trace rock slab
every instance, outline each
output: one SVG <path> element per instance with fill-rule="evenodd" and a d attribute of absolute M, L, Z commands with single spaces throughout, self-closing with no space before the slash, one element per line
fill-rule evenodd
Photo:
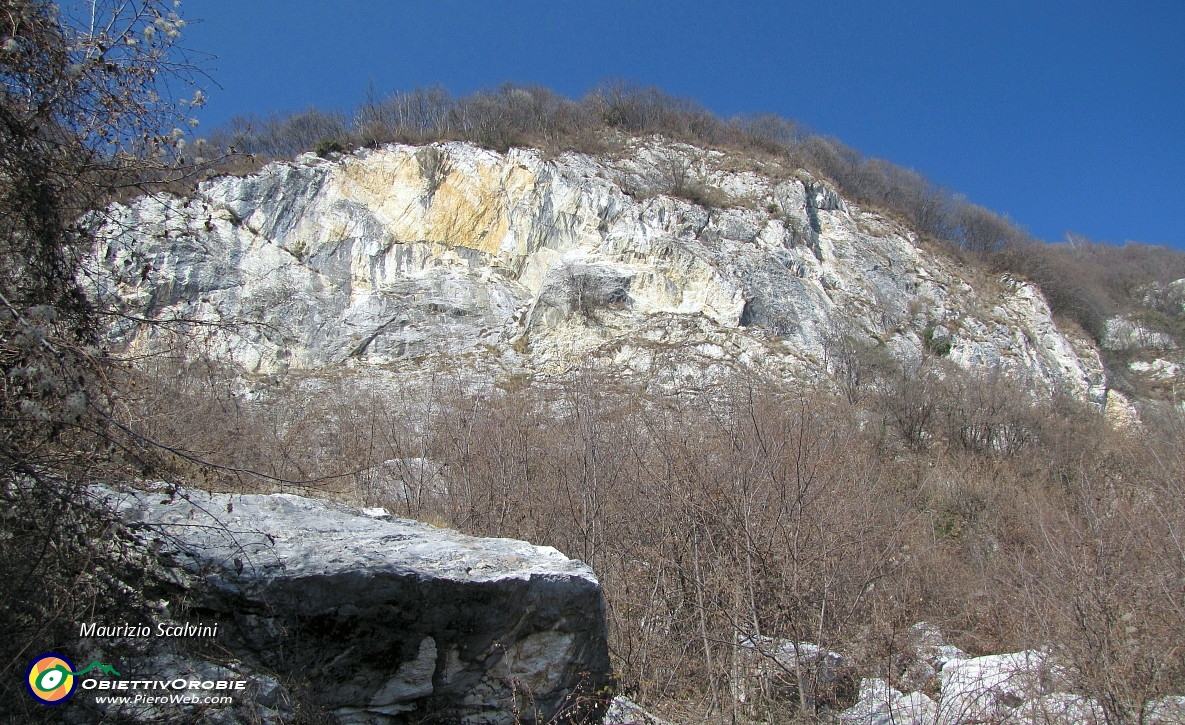
<path fill-rule="evenodd" d="M 108 496 L 125 521 L 175 564 L 190 600 L 203 612 L 224 622 L 225 646 L 296 684 L 309 699 L 344 723 L 396 723 L 427 716 L 474 725 L 500 725 L 517 720 L 524 722 L 599 718 L 603 705 L 593 696 L 608 686 L 610 674 L 602 593 L 592 568 L 555 550 L 515 540 L 476 538 L 384 514 L 293 495 L 229 495 L 186 491 L 150 492 L 132 491 Z"/>

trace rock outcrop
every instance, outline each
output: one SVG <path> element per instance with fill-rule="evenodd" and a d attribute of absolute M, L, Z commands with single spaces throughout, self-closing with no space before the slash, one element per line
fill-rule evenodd
<path fill-rule="evenodd" d="M 628 698 L 621 696 L 615 696 L 611 702 L 603 718 L 602 725 L 673 725 L 669 722 L 656 717 Z"/>
<path fill-rule="evenodd" d="M 132 492 L 105 495 L 127 524 L 171 564 L 173 586 L 183 587 L 193 616 L 219 625 L 218 646 L 239 658 L 245 670 L 277 673 L 289 689 L 346 723 L 397 723 L 431 714 L 473 725 L 510 723 L 516 719 L 530 722 L 596 714 L 605 704 L 598 699 L 610 676 L 602 595 L 592 569 L 551 549 L 509 539 L 477 539 L 417 522 L 393 519 L 380 509 L 359 510 L 293 495 L 212 495 L 194 491 Z M 153 675 L 160 677 L 160 663 L 148 658 L 141 663 Z"/>
<path fill-rule="evenodd" d="M 956 725 L 969 722 L 988 722 L 1005 718 L 1020 706 L 1056 692 L 1057 670 L 1044 652 L 1029 651 L 956 660 L 947 663 L 940 672 L 941 690 L 939 721 L 945 725 Z"/>
<path fill-rule="evenodd" d="M 1099 700 L 1074 692 L 1071 674 L 1046 651 L 1036 650 L 971 657 L 946 641 L 938 627 L 922 621 L 909 628 L 902 651 L 880 675 L 889 674 L 891 681 L 878 676 L 859 679 L 855 664 L 843 655 L 812 644 L 767 637 L 737 636 L 730 686 L 740 713 L 759 720 L 775 713 L 795 712 L 805 704 L 811 713 L 826 713 L 842 725 L 968 725 L 983 724 L 1102 725 L 1109 721 Z M 1145 703 L 1143 721 L 1160 725 L 1185 725 L 1185 697 L 1169 696 Z"/>
<path fill-rule="evenodd" d="M 113 334 L 129 346 L 151 346 L 156 332 L 136 318 L 194 323 L 215 358 L 233 361 L 249 372 L 272 373 L 358 363 L 413 370 L 434 358 L 495 377 L 520 371 L 560 373 L 578 366 L 608 365 L 669 389 L 696 385 L 739 366 L 810 378 L 827 376 L 835 367 L 837 344 L 884 348 L 900 360 L 918 360 L 928 349 L 967 367 L 999 367 L 1042 389 L 1056 388 L 1102 405 L 1106 384 L 1096 349 L 1059 329 L 1036 288 L 1013 279 L 984 277 L 920 244 L 916 236 L 896 221 L 843 200 L 832 187 L 805 172 L 652 138 L 631 141 L 620 156 L 594 157 L 570 152 L 553 159 L 526 148 L 501 154 L 460 143 L 386 147 L 323 160 L 310 154 L 242 178 L 222 177 L 202 183 L 193 197 L 153 196 L 113 209 L 97 251 L 96 294 L 121 301 L 130 314 Z"/>
<path fill-rule="evenodd" d="M 1133 294 L 1137 303 L 1134 310 L 1106 320 L 1101 344 L 1116 384 L 1126 392 L 1126 396 L 1113 395 L 1108 398 L 1108 415 L 1122 427 L 1137 426 L 1146 407 L 1162 407 L 1165 402 L 1185 406 L 1181 401 L 1179 392 L 1185 384 L 1185 278 L 1164 285 L 1150 284 Z"/>

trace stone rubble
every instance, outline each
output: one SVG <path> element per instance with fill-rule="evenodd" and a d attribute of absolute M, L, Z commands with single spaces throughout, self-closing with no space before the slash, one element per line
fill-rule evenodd
<path fill-rule="evenodd" d="M 981 723 L 1000 725 L 1023 725 L 1033 723 L 1045 725 L 1104 725 L 1106 720 L 1099 702 L 1069 692 L 1068 674 L 1044 652 L 1034 650 L 970 658 L 959 649 L 946 644 L 938 628 L 927 622 L 912 626 L 906 674 L 899 680 L 906 688 L 917 687 L 914 691 L 902 692 L 878 677 L 862 679 L 857 703 L 838 714 L 838 720 L 845 725 L 971 725 Z M 1185 725 L 1185 697 L 1167 697 L 1149 704 L 1146 722 L 1161 725 Z M 937 681 L 915 675 L 917 663 L 924 663 L 936 673 Z"/>

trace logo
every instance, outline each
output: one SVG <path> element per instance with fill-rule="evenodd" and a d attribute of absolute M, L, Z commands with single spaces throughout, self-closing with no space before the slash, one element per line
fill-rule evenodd
<path fill-rule="evenodd" d="M 76 689 L 75 677 L 97 668 L 104 673 L 119 676 L 112 666 L 95 661 L 81 671 L 74 671 L 74 665 L 69 659 L 57 653 L 50 652 L 40 656 L 30 664 L 26 678 L 27 687 L 33 698 L 45 705 L 58 705 L 69 699 Z"/>
<path fill-rule="evenodd" d="M 38 701 L 47 705 L 58 705 L 67 700 L 73 694 L 75 687 L 72 661 L 56 653 L 46 653 L 37 658 L 29 667 L 26 679 L 30 694 Z"/>

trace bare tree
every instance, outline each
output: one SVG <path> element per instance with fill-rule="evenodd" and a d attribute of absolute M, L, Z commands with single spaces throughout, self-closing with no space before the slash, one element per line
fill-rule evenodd
<path fill-rule="evenodd" d="M 0 671 L 5 704 L 17 708 L 28 699 L 11 690 L 21 679 L 16 672 L 29 649 L 51 646 L 63 625 L 82 607 L 121 598 L 101 560 L 106 556 L 103 515 L 82 504 L 92 467 L 118 465 L 113 450 L 135 453 L 111 422 L 110 373 L 97 339 L 98 312 L 82 292 L 78 277 L 102 208 L 116 191 L 167 179 L 184 154 L 190 109 L 203 103 L 203 93 L 193 90 L 194 68 L 176 43 L 186 23 L 161 0 L 96 0 L 62 6 L 43 0 L 5 0 L 0 5 L 0 370 L 4 376 L 0 394 L 0 509 L 0 575 L 6 583 L 0 595 Z M 187 98 L 180 102 L 174 92 L 184 87 Z"/>

